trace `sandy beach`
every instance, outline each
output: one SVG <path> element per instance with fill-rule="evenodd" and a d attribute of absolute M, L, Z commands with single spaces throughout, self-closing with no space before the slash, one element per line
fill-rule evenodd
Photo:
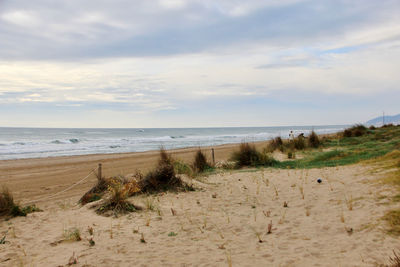
<path fill-rule="evenodd" d="M 400 249 L 400 240 L 384 233 L 385 224 L 380 219 L 389 207 L 386 199 L 379 196 L 393 194 L 393 189 L 375 182 L 382 173 L 372 171 L 372 167 L 361 164 L 340 167 L 303 170 L 289 170 L 269 169 L 225 171 L 195 180 L 185 179 L 197 188 L 195 192 L 165 193 L 153 195 L 141 195 L 130 198 L 131 202 L 145 209 L 116 218 L 99 216 L 90 208 L 91 204 L 81 207 L 76 201 L 97 181 L 94 175 L 78 186 L 53 198 L 35 202 L 44 211 L 0 222 L 0 234 L 7 234 L 7 243 L 0 246 L 0 266 L 66 266 L 73 255 L 77 258 L 77 266 L 375 266 L 386 262 L 393 249 Z M 44 198 L 64 189 L 85 176 L 101 161 L 105 176 L 133 173 L 137 169 L 145 171 L 154 166 L 159 152 L 129 154 L 99 155 L 4 161 L 0 162 L 1 182 L 9 187 L 17 201 L 24 202 Z M 237 145 L 227 145 L 214 148 L 217 160 L 226 160 Z M 174 157 L 190 162 L 196 149 L 183 149 L 170 152 Z M 80 233 L 82 241 L 65 241 L 65 233 L 77 229 Z M 89 239 L 95 240 L 95 246 L 90 246 Z M 271 233 L 267 233 L 269 224 L 272 224 Z M 211 150 L 203 149 L 209 157 Z M 318 178 L 322 178 L 322 184 L 317 183 Z M 92 236 L 89 232 L 89 227 L 93 230 Z"/>

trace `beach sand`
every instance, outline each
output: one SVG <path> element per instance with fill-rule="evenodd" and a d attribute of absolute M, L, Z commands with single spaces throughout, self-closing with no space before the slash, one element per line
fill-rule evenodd
<path fill-rule="evenodd" d="M 392 188 L 376 183 L 381 173 L 371 172 L 371 167 L 361 164 L 341 167 L 304 170 L 283 170 L 275 169 L 227 171 L 192 181 L 197 190 L 193 192 L 167 193 L 148 196 L 134 196 L 130 201 L 146 209 L 116 218 L 99 216 L 90 208 L 91 204 L 82 207 L 76 202 L 96 181 L 94 175 L 78 186 L 51 199 L 35 202 L 44 211 L 0 222 L 0 238 L 6 233 L 7 244 L 0 245 L 0 266 L 66 266 L 73 253 L 77 258 L 77 266 L 231 266 L 306 266 L 374 266 L 386 262 L 400 246 L 398 238 L 385 234 L 385 223 L 380 219 L 387 210 L 397 204 L 386 205 L 388 200 L 379 196 L 392 194 Z M 14 194 L 14 198 L 24 203 L 48 196 L 64 189 L 84 177 L 101 161 L 105 176 L 133 173 L 137 169 L 145 171 L 154 166 L 159 152 L 100 155 L 21 160 L 0 161 L 1 184 L 6 184 Z M 216 148 L 216 160 L 225 160 L 238 145 L 227 145 Z M 193 156 L 195 148 L 172 151 L 174 157 L 189 161 Z M 80 232 L 82 241 L 64 241 L 63 232 L 77 228 Z M 272 232 L 267 234 L 268 225 L 272 222 Z M 89 238 L 95 240 L 95 245 L 90 247 Z M 93 237 L 88 231 L 89 226 L 94 230 Z M 321 185 L 315 181 L 319 178 L 323 179 Z"/>

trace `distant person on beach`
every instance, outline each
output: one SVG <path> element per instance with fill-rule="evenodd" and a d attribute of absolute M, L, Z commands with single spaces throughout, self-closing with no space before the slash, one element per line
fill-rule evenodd
<path fill-rule="evenodd" d="M 294 141 L 294 134 L 292 130 L 291 130 L 289 134 L 289 139 L 290 141 Z"/>

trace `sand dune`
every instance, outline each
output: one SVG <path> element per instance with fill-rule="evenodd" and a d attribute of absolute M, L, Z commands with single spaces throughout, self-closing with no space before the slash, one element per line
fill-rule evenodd
<path fill-rule="evenodd" d="M 300 170 L 284 170 L 268 169 L 256 171 L 239 171 L 216 174 L 194 182 L 198 190 L 194 192 L 167 193 L 150 196 L 136 196 L 129 200 L 144 207 L 151 206 L 153 210 L 146 210 L 115 218 L 96 215 L 89 205 L 82 207 L 75 204 L 79 197 L 72 195 L 41 204 L 45 211 L 6 221 L 0 223 L 1 234 L 7 231 L 8 243 L 0 246 L 1 266 L 65 266 L 74 252 L 77 258 L 77 266 L 230 266 L 284 266 L 375 266 L 386 261 L 394 249 L 400 249 L 400 242 L 397 238 L 389 236 L 383 231 L 385 225 L 380 219 L 389 207 L 376 196 L 389 193 L 391 189 L 374 183 L 379 174 L 371 174 L 366 166 L 354 165 L 339 168 Z M 78 228 L 82 237 L 82 241 L 64 241 L 63 232 Z M 272 232 L 267 234 L 268 225 L 272 221 Z M 88 226 L 94 229 L 93 237 L 88 233 Z M 96 242 L 93 247 L 88 243 L 91 237 Z M 323 179 L 321 185 L 316 182 L 317 178 Z M 288 207 L 284 207 L 284 202 L 288 202 Z M 174 217 L 171 208 L 177 213 Z M 146 243 L 140 241 L 143 236 Z"/>

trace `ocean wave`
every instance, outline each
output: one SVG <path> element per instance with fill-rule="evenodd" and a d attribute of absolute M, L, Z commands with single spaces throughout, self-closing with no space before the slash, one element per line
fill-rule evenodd
<path fill-rule="evenodd" d="M 68 142 L 75 143 L 73 144 L 78 143 L 79 143 L 80 140 L 76 138 L 72 138 L 68 140 L 70 141 Z"/>
<path fill-rule="evenodd" d="M 185 136 L 170 136 L 170 138 L 174 139 L 178 139 L 185 138 Z"/>
<path fill-rule="evenodd" d="M 65 143 L 59 140 L 53 140 L 55 141 L 51 141 L 50 143 L 55 144 L 63 144 Z"/>
<path fill-rule="evenodd" d="M 14 142 L 13 145 L 26 145 L 26 143 L 22 142 Z"/>

